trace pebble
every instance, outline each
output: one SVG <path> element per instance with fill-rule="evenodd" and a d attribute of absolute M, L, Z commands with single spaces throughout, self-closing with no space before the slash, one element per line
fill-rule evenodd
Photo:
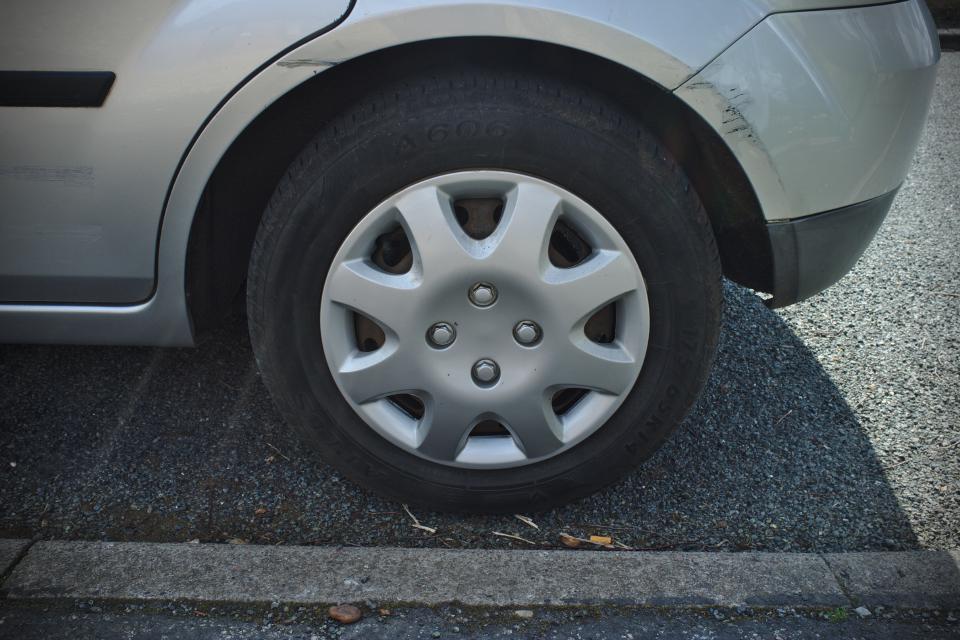
<path fill-rule="evenodd" d="M 870 610 L 863 606 L 861 606 L 854 609 L 854 612 L 861 618 L 870 617 L 872 614 Z"/>
<path fill-rule="evenodd" d="M 533 618 L 534 614 L 533 610 L 520 609 L 522 610 L 514 610 L 514 616 L 523 619 L 529 619 Z"/>
<path fill-rule="evenodd" d="M 362 616 L 360 609 L 352 605 L 347 604 L 331 606 L 328 612 L 329 617 L 343 624 L 351 624 L 357 622 Z"/>

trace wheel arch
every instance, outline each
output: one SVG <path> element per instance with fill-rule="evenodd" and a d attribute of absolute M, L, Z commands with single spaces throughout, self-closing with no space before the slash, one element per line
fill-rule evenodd
<path fill-rule="evenodd" d="M 722 138 L 700 115 L 656 81 L 607 58 L 557 44 L 520 38 L 455 37 L 402 44 L 365 54 L 331 66 L 321 74 L 315 66 L 309 78 L 282 95 L 245 126 L 218 160 L 202 187 L 202 195 L 190 222 L 185 265 L 185 287 L 188 309 L 195 331 L 215 325 L 241 294 L 253 241 L 263 210 L 287 167 L 324 122 L 331 118 L 364 88 L 357 85 L 357 77 L 368 83 L 409 69 L 425 59 L 466 59 L 492 48 L 518 65 L 571 78 L 609 96 L 639 115 L 659 138 L 664 148 L 682 167 L 707 209 L 719 247 L 724 273 L 733 280 L 764 292 L 772 289 L 772 259 L 762 211 L 747 175 Z M 306 66 L 320 62 L 300 58 L 292 62 Z"/>

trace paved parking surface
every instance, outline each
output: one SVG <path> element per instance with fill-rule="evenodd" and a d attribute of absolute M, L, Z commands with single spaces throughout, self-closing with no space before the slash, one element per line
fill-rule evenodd
<path fill-rule="evenodd" d="M 388 616 L 372 615 L 351 626 L 343 627 L 317 616 L 316 612 L 286 608 L 237 614 L 197 612 L 175 605 L 148 613 L 128 607 L 109 612 L 83 605 L 69 610 L 26 608 L 8 604 L 0 605 L 0 637 L 5 628 L 19 640 L 145 640 L 159 638 L 170 640 L 279 640 L 284 639 L 429 640 L 442 637 L 487 640 L 495 638 L 623 640 L 634 638 L 665 640 L 754 640 L 771 637 L 780 640 L 848 639 L 853 640 L 912 640 L 956 637 L 957 623 L 925 614 L 900 614 L 894 619 L 859 619 L 855 614 L 831 612 L 801 615 L 790 609 L 759 615 L 737 615 L 716 611 L 665 613 L 647 610 L 620 609 L 601 611 L 596 609 L 526 610 L 531 618 L 520 618 L 512 611 L 463 610 L 455 607 L 395 610 Z"/>
<path fill-rule="evenodd" d="M 414 528 L 400 506 L 361 491 L 318 461 L 283 427 L 258 378 L 242 318 L 233 320 L 193 350 L 0 345 L 0 536 L 168 541 L 232 539 L 265 543 L 427 546 L 525 546 L 493 532 L 517 534 L 540 546 L 553 546 L 562 531 L 578 535 L 609 533 L 628 547 L 660 549 L 864 550 L 960 547 L 960 178 L 960 54 L 945 54 L 931 119 L 913 169 L 879 237 L 851 275 L 821 296 L 786 310 L 769 312 L 753 294 L 729 284 L 719 358 L 704 395 L 678 433 L 654 458 L 620 484 L 575 504 L 533 516 L 539 531 L 511 517 L 468 517 L 416 512 L 422 523 L 438 528 L 435 536 Z"/>

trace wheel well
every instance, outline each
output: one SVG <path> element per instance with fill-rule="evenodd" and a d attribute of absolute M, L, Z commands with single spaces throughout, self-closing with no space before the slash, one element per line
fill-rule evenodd
<path fill-rule="evenodd" d="M 432 60 L 489 60 L 495 58 L 581 83 L 616 100 L 640 116 L 684 170 L 704 204 L 717 239 L 725 276 L 760 291 L 772 290 L 772 259 L 762 211 L 744 172 L 724 142 L 702 118 L 670 92 L 617 63 L 573 49 L 535 41 L 478 37 L 424 41 L 381 50 L 343 63 L 307 81 L 275 101 L 240 133 L 216 166 L 206 186 L 193 222 L 187 251 L 186 288 L 188 304 L 195 331 L 214 326 L 243 296 L 248 261 L 261 215 L 287 167 L 320 127 L 381 79 L 395 77 Z"/>

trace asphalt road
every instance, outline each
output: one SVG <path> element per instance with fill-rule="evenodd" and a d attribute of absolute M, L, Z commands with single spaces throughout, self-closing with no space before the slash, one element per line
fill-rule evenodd
<path fill-rule="evenodd" d="M 862 620 L 854 612 L 834 611 L 799 613 L 789 609 L 761 613 L 708 610 L 667 613 L 648 609 L 625 609 L 605 610 L 576 608 L 519 610 L 525 617 L 520 617 L 515 610 L 486 610 L 451 607 L 390 610 L 389 615 L 370 614 L 354 625 L 342 626 L 327 619 L 323 610 L 283 607 L 268 610 L 198 611 L 183 605 L 159 606 L 150 611 L 120 605 L 108 610 L 82 603 L 57 608 L 21 606 L 11 603 L 0 605 L 0 637 L 21 640 L 133 640 L 161 638 L 172 640 L 262 639 L 429 640 L 436 638 L 459 638 L 481 640 L 499 638 L 621 640 L 756 640 L 763 637 L 784 640 L 914 640 L 958 637 L 959 628 L 955 619 L 921 612 L 881 613 Z"/>
<path fill-rule="evenodd" d="M 960 54 L 945 54 L 929 123 L 913 169 L 875 243 L 849 276 L 824 294 L 788 309 L 772 313 L 747 291 L 729 284 L 719 358 L 702 398 L 678 433 L 654 458 L 621 483 L 578 503 L 532 516 L 539 530 L 510 517 L 466 517 L 422 512 L 415 515 L 437 535 L 413 528 L 402 508 L 359 489 L 322 464 L 292 436 L 278 418 L 255 370 L 243 320 L 238 318 L 207 338 L 196 350 L 0 345 L 0 536 L 167 541 L 247 541 L 264 543 L 475 547 L 526 546 L 493 533 L 517 534 L 540 546 L 554 546 L 560 532 L 582 535 L 608 533 L 630 547 L 652 549 L 868 550 L 960 547 L 960 195 Z"/>

